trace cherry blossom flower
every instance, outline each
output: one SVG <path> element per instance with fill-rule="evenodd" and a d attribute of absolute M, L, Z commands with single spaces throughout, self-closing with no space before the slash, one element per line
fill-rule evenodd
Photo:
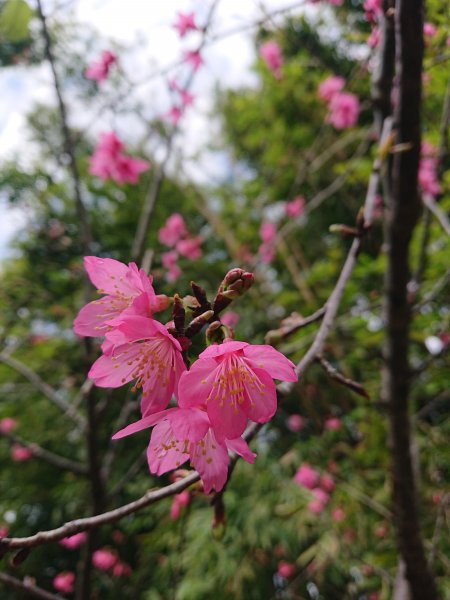
<path fill-rule="evenodd" d="M 233 311 L 229 311 L 222 315 L 220 319 L 223 324 L 229 327 L 234 328 L 240 320 L 240 316 L 237 312 Z"/>
<path fill-rule="evenodd" d="M 432 38 L 436 35 L 438 31 L 437 27 L 434 24 L 427 22 L 425 24 L 424 22 L 423 30 L 424 36 L 431 39 Z"/>
<path fill-rule="evenodd" d="M 116 554 L 109 550 L 104 548 L 95 551 L 92 556 L 92 564 L 97 568 L 101 570 L 106 571 L 111 569 L 115 566 L 118 561 L 118 558 Z"/>
<path fill-rule="evenodd" d="M 287 422 L 287 426 L 290 431 L 295 432 L 299 432 L 304 426 L 304 420 L 302 416 L 298 414 L 293 414 L 288 417 Z"/>
<path fill-rule="evenodd" d="M 258 252 L 261 262 L 265 264 L 269 264 L 273 262 L 276 254 L 275 248 L 274 248 L 273 244 L 264 243 L 259 246 Z"/>
<path fill-rule="evenodd" d="M 114 132 L 110 132 L 101 134 L 99 142 L 93 154 L 90 158 L 90 163 L 89 172 L 103 180 L 111 179 L 119 184 L 128 183 L 135 184 L 138 182 L 140 174 L 149 168 L 150 164 L 145 160 L 128 156 L 123 153 L 124 145 Z"/>
<path fill-rule="evenodd" d="M 6 434 L 11 433 L 17 426 L 17 420 L 13 418 L 9 417 L 5 417 L 0 420 L 0 432 Z"/>
<path fill-rule="evenodd" d="M 170 110 L 163 116 L 173 124 L 171 125 L 177 126 L 183 115 L 183 111 L 181 107 L 175 105 L 170 108 Z"/>
<path fill-rule="evenodd" d="M 151 473 L 160 475 L 177 468 L 188 460 L 201 476 L 205 493 L 210 493 L 213 489 L 217 492 L 222 489 L 227 479 L 229 459 L 228 449 L 238 454 L 248 462 L 253 463 L 256 456 L 249 448 L 247 444 L 242 438 L 218 440 L 212 427 L 206 411 L 199 408 L 171 408 L 144 418 L 128 426 L 114 435 L 112 439 L 119 439 L 147 428 L 154 426 L 147 452 L 148 463 Z"/>
<path fill-rule="evenodd" d="M 170 513 L 172 520 L 177 520 L 179 517 L 181 512 L 181 508 L 185 507 L 189 505 L 191 496 L 188 490 L 183 490 L 182 492 L 174 496 L 172 502 L 171 509 Z"/>
<path fill-rule="evenodd" d="M 419 165 L 418 178 L 419 185 L 423 192 L 435 198 L 441 191 L 441 186 L 438 179 L 438 167 L 437 150 L 434 145 L 428 142 L 423 142 L 421 148 L 421 157 Z"/>
<path fill-rule="evenodd" d="M 81 532 L 64 538 L 59 541 L 59 544 L 68 549 L 76 549 L 85 542 L 87 538 L 87 534 L 85 532 Z"/>
<path fill-rule="evenodd" d="M 379 45 L 381 37 L 381 32 L 379 26 L 374 26 L 371 33 L 367 40 L 367 44 L 372 48 L 376 48 Z"/>
<path fill-rule="evenodd" d="M 360 107 L 358 98 L 356 95 L 349 93 L 341 92 L 333 95 L 330 101 L 329 108 L 329 113 L 327 117 L 327 122 L 333 125 L 338 130 L 344 129 L 355 126 L 358 119 Z"/>
<path fill-rule="evenodd" d="M 181 376 L 179 388 L 179 404 L 182 408 L 205 406 L 215 435 L 221 440 L 225 438 L 232 439 L 237 438 L 243 433 L 248 419 L 260 423 L 268 422 L 276 412 L 277 404 L 276 388 L 273 379 L 285 381 L 297 381 L 294 364 L 279 352 L 269 345 L 251 345 L 247 343 L 229 340 L 220 345 L 214 343 L 202 352 L 192 367 Z"/>
<path fill-rule="evenodd" d="M 117 62 L 117 56 L 110 51 L 103 51 L 99 60 L 91 63 L 88 67 L 85 72 L 85 76 L 89 79 L 95 80 L 98 84 L 107 79 L 111 66 Z"/>
<path fill-rule="evenodd" d="M 195 72 L 204 64 L 204 62 L 199 50 L 188 50 L 184 52 L 184 62 L 190 65 Z"/>
<path fill-rule="evenodd" d="M 326 79 L 319 85 L 318 92 L 319 97 L 323 100 L 329 102 L 335 94 L 341 92 L 345 85 L 345 79 L 341 77 L 337 76 L 331 76 Z"/>
<path fill-rule="evenodd" d="M 314 499 L 308 503 L 308 510 L 315 514 L 320 514 L 325 508 L 329 500 L 329 496 L 326 492 L 319 488 L 317 488 L 312 490 L 312 494 L 314 495 Z"/>
<path fill-rule="evenodd" d="M 261 224 L 260 231 L 260 235 L 262 240 L 267 243 L 272 242 L 275 238 L 277 233 L 277 229 L 275 224 L 271 222 L 265 222 Z"/>
<path fill-rule="evenodd" d="M 175 251 L 169 251 L 161 255 L 161 260 L 163 265 L 167 270 L 166 277 L 167 281 L 172 282 L 176 281 L 178 279 L 182 272 L 178 264 L 178 253 Z"/>
<path fill-rule="evenodd" d="M 330 417 L 325 420 L 324 425 L 324 429 L 327 430 L 334 431 L 339 430 L 342 426 L 342 422 L 339 418 L 335 417 Z"/>
<path fill-rule="evenodd" d="M 299 485 L 306 488 L 311 490 L 317 486 L 319 482 L 320 478 L 320 474 L 313 468 L 307 463 L 303 463 L 299 468 L 296 473 L 294 477 L 294 481 Z"/>
<path fill-rule="evenodd" d="M 278 565 L 278 567 L 277 574 L 281 577 L 288 579 L 294 575 L 297 569 L 296 565 L 293 563 L 288 562 L 284 561 L 280 561 Z"/>
<path fill-rule="evenodd" d="M 344 520 L 346 516 L 346 514 L 344 510 L 340 507 L 337 507 L 332 510 L 331 516 L 332 514 L 332 519 L 336 522 L 340 522 Z"/>
<path fill-rule="evenodd" d="M 158 237 L 161 243 L 169 247 L 174 247 L 180 239 L 184 238 L 188 233 L 184 219 L 182 215 L 178 213 L 173 213 L 166 221 L 165 225 L 159 230 Z"/>
<path fill-rule="evenodd" d="M 67 571 L 57 574 L 53 580 L 53 587 L 58 591 L 62 593 L 66 593 L 68 594 L 73 593 L 74 589 L 75 579 L 75 574 L 72 572 Z"/>
<path fill-rule="evenodd" d="M 191 106 L 194 102 L 195 98 L 196 97 L 187 90 L 180 90 L 179 92 L 182 105 L 185 107 Z"/>
<path fill-rule="evenodd" d="M 363 7 L 365 12 L 365 16 L 368 21 L 373 23 L 382 15 L 383 11 L 383 0 L 365 0 Z"/>
<path fill-rule="evenodd" d="M 266 65 L 272 73 L 277 79 L 281 79 L 282 75 L 281 70 L 282 65 L 283 67 L 283 58 L 280 46 L 274 40 L 270 40 L 263 44 L 260 49 L 260 56 L 264 61 Z"/>
<path fill-rule="evenodd" d="M 133 391 L 142 388 L 141 410 L 144 416 L 163 409 L 167 406 L 173 394 L 177 395 L 177 389 L 180 376 L 186 369 L 181 354 L 181 345 L 167 330 L 165 326 L 155 320 L 140 316 L 128 316 L 124 315 L 111 322 L 113 326 L 113 330 L 106 334 L 107 340 L 111 345 L 108 351 L 98 358 L 92 366 L 88 375 L 97 386 L 116 388 L 134 380 Z"/>
<path fill-rule="evenodd" d="M 331 475 L 327 474 L 325 474 L 321 476 L 319 484 L 320 488 L 326 492 L 329 493 L 333 492 L 336 486 L 334 480 Z"/>
<path fill-rule="evenodd" d="M 132 572 L 131 566 L 126 563 L 119 560 L 114 565 L 112 568 L 112 574 L 114 577 L 131 576 Z"/>
<path fill-rule="evenodd" d="M 291 201 L 286 202 L 284 209 L 287 217 L 292 218 L 296 218 L 300 216 L 304 213 L 305 205 L 305 200 L 302 196 L 298 196 Z"/>
<path fill-rule="evenodd" d="M 178 12 L 177 15 L 177 21 L 173 24 L 173 28 L 177 30 L 180 38 L 183 38 L 190 31 L 194 31 L 199 29 L 195 22 L 195 12 L 186 13 Z"/>
<path fill-rule="evenodd" d="M 8 537 L 9 535 L 9 528 L 5 525 L 0 525 L 0 538 Z"/>
<path fill-rule="evenodd" d="M 201 246 L 203 242 L 202 238 L 197 237 L 195 238 L 188 238 L 181 240 L 177 243 L 176 248 L 177 252 L 182 256 L 187 258 L 191 260 L 196 260 L 200 258 L 202 254 Z"/>
<path fill-rule="evenodd" d="M 74 330 L 77 335 L 94 337 L 104 335 L 110 328 L 108 321 L 124 313 L 151 316 L 155 313 L 165 309 L 168 305 L 168 298 L 164 295 L 156 295 L 152 285 L 152 277 L 147 275 L 143 269 L 139 270 L 135 263 L 125 264 L 113 259 L 88 256 L 84 258 L 84 266 L 92 283 L 97 287 L 98 294 L 107 294 L 99 299 L 89 303 L 82 308 L 74 322 Z"/>
<path fill-rule="evenodd" d="M 11 457 L 13 461 L 18 462 L 24 462 L 29 460 L 33 457 L 33 453 L 29 448 L 25 447 L 18 443 L 14 443 L 11 447 Z"/>

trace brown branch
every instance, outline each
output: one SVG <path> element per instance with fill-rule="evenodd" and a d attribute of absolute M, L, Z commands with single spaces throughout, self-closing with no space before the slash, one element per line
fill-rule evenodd
<path fill-rule="evenodd" d="M 438 596 L 435 582 L 427 564 L 418 513 L 417 491 L 411 449 L 411 429 L 409 413 L 410 368 L 408 358 L 411 311 L 407 290 L 410 273 L 409 253 L 411 237 L 420 211 L 420 201 L 417 188 L 417 180 L 420 152 L 421 88 L 423 46 L 423 0 L 397 0 L 395 13 L 396 51 L 396 73 L 398 89 L 398 103 L 395 110 L 396 136 L 396 145 L 404 147 L 405 151 L 394 153 L 390 186 L 391 196 L 386 230 L 388 267 L 385 279 L 385 291 L 386 337 L 384 353 L 385 365 L 383 375 L 383 397 L 390 407 L 391 451 L 394 510 L 401 556 L 405 566 L 405 574 L 412 600 L 436 600 Z"/>
<path fill-rule="evenodd" d="M 335 368 L 331 363 L 326 360 L 323 356 L 319 355 L 315 359 L 322 367 L 329 377 L 343 386 L 347 387 L 356 393 L 366 398 L 370 398 L 369 394 L 361 384 L 351 379 L 346 377 Z"/>
<path fill-rule="evenodd" d="M 5 573 L 0 572 L 0 581 L 10 587 L 26 594 L 33 597 L 38 598 L 42 600 L 64 600 L 64 598 L 60 595 L 50 593 L 43 589 L 32 584 L 27 582 L 27 577 L 24 581 L 11 576 Z"/>
<path fill-rule="evenodd" d="M 326 305 L 316 311 L 311 315 L 307 317 L 303 317 L 299 314 L 295 313 L 283 320 L 279 329 L 269 331 L 265 337 L 265 342 L 273 345 L 283 340 L 303 328 L 322 319 L 326 312 Z"/>

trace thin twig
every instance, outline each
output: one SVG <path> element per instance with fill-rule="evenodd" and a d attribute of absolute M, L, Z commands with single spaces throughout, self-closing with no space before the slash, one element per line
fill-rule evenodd
<path fill-rule="evenodd" d="M 12 588 L 29 595 L 42 600 L 65 600 L 62 596 L 51 593 L 31 583 L 28 583 L 25 577 L 25 580 L 21 580 L 14 577 L 5 573 L 0 572 L 0 581 L 5 584 Z"/>
<path fill-rule="evenodd" d="M 318 355 L 315 360 L 319 363 L 327 374 L 334 380 L 344 386 L 347 387 L 356 393 L 366 398 L 370 398 L 369 394 L 361 384 L 351 379 L 346 377 L 341 373 L 328 361 L 322 356 Z"/>

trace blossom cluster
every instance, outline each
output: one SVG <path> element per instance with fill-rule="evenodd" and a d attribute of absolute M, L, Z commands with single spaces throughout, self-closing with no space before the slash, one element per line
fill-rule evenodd
<path fill-rule="evenodd" d="M 170 298 L 155 293 L 152 278 L 133 263 L 126 265 L 110 258 L 85 257 L 85 268 L 92 282 L 102 296 L 82 308 L 74 323 L 74 331 L 81 336 L 104 336 L 101 355 L 90 369 L 89 376 L 97 386 L 116 388 L 133 381 L 133 390 L 141 392 L 141 419 L 113 435 L 114 440 L 153 427 L 147 453 L 149 468 L 153 474 L 161 475 L 178 467 L 188 460 L 201 476 L 205 493 L 223 488 L 227 478 L 230 450 L 241 456 L 248 462 L 253 463 L 255 456 L 242 436 L 249 421 L 264 423 L 272 418 L 278 408 L 274 379 L 295 382 L 297 378 L 294 364 L 271 346 L 252 344 L 218 336 L 216 340 L 223 343 L 210 343 L 188 370 L 187 349 L 191 343 L 186 333 L 209 322 L 216 335 L 221 326 L 219 314 L 234 299 L 246 291 L 253 284 L 253 274 L 234 268 L 225 276 L 210 310 L 198 313 L 186 330 L 184 323 L 185 312 L 178 295 L 173 298 L 173 321 L 164 324 L 154 318 L 156 313 L 168 307 Z M 168 407 L 174 396 L 178 405 Z M 170 227 L 164 235 L 172 233 Z"/>
<path fill-rule="evenodd" d="M 345 129 L 355 126 L 358 120 L 360 109 L 360 105 L 358 97 L 354 94 L 343 91 L 346 82 L 342 77 L 336 76 L 330 76 L 319 85 L 318 94 L 320 98 L 328 103 L 328 114 L 325 120 L 339 130 Z"/>
<path fill-rule="evenodd" d="M 265 221 L 261 224 L 259 232 L 262 242 L 258 250 L 259 258 L 263 264 L 269 264 L 273 262 L 276 254 L 276 241 L 278 236 L 276 223 L 269 221 Z M 305 208 L 305 200 L 302 196 L 298 196 L 291 200 L 284 202 L 283 207 L 284 216 L 290 219 L 294 219 L 303 215 Z"/>
<path fill-rule="evenodd" d="M 104 81 L 108 78 L 109 73 L 112 66 L 117 63 L 117 56 L 112 52 L 107 50 L 102 52 L 100 57 L 98 61 L 92 62 L 87 68 L 85 73 L 86 78 L 96 81 L 98 84 Z"/>
<path fill-rule="evenodd" d="M 260 49 L 260 55 L 263 60 L 268 68 L 272 73 L 276 79 L 282 79 L 282 74 L 281 69 L 283 65 L 283 57 L 281 49 L 277 42 L 273 40 L 269 40 L 262 45 Z"/>
<path fill-rule="evenodd" d="M 438 155 L 437 148 L 428 142 L 423 142 L 421 148 L 421 157 L 420 159 L 418 177 L 419 185 L 423 193 L 428 195 L 434 198 L 440 194 L 441 188 L 438 177 Z"/>
<path fill-rule="evenodd" d="M 162 254 L 161 258 L 163 266 L 167 269 L 166 277 L 168 281 L 176 281 L 181 274 L 181 270 L 178 264 L 179 257 L 181 256 L 193 261 L 199 259 L 202 255 L 201 246 L 203 242 L 202 237 L 194 237 L 190 236 L 185 222 L 182 216 L 178 213 L 173 213 L 167 220 L 163 227 L 159 230 L 158 235 L 159 241 L 164 245 L 172 249 Z"/>
<path fill-rule="evenodd" d="M 138 182 L 140 174 L 148 169 L 150 165 L 146 160 L 129 156 L 124 152 L 124 144 L 118 137 L 114 131 L 107 133 L 103 133 L 93 155 L 91 155 L 89 172 L 105 181 L 110 179 L 119 184 L 129 183 L 134 185 Z"/>

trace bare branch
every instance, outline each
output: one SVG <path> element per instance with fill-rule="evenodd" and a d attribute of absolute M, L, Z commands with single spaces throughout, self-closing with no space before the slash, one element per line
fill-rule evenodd
<path fill-rule="evenodd" d="M 334 380 L 342 385 L 347 387 L 356 393 L 364 397 L 369 399 L 370 397 L 368 393 L 363 386 L 359 383 L 342 375 L 333 365 L 326 360 L 323 356 L 320 355 L 316 357 L 316 361 L 320 364 L 326 373 Z"/>
<path fill-rule="evenodd" d="M 11 576 L 5 573 L 0 572 L 0 581 L 8 586 L 25 593 L 33 597 L 38 598 L 42 600 L 65 600 L 62 596 L 50 593 L 42 589 L 27 581 L 28 578 L 21 580 Z"/>

